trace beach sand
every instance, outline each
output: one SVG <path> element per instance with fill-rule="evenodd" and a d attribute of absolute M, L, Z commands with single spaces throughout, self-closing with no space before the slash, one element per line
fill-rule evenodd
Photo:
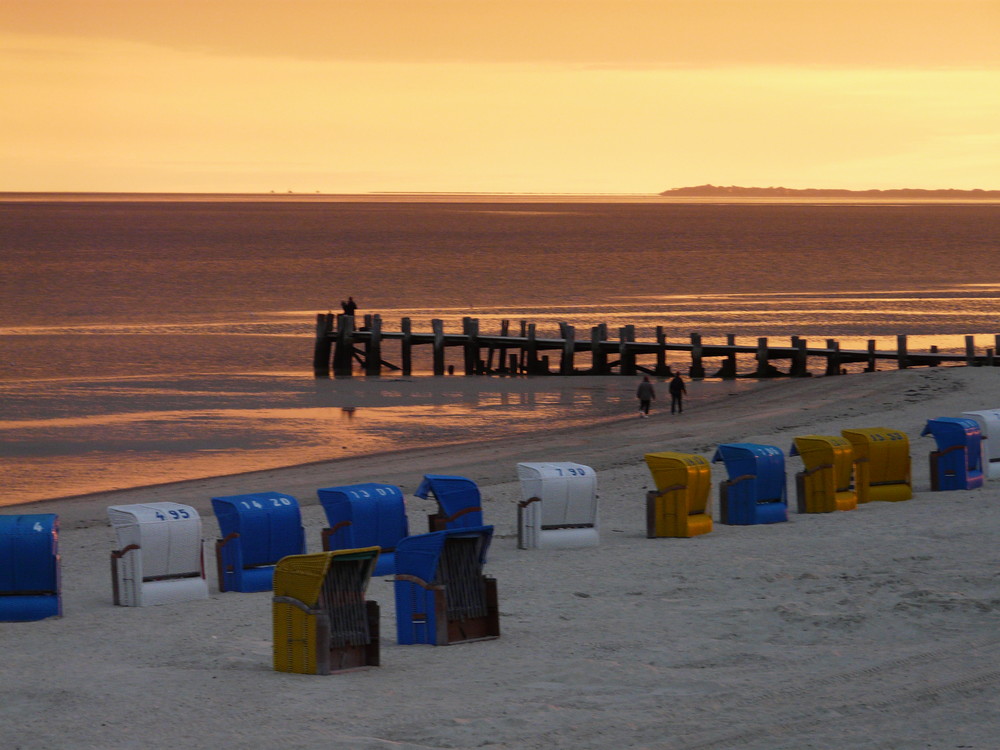
<path fill-rule="evenodd" d="M 5 512 L 59 512 L 65 617 L 32 623 L 0 623 L 4 678 L 0 686 L 0 748 L 342 748 L 362 750 L 448 748 L 995 748 L 1000 746 L 1000 482 L 972 491 L 930 492 L 927 456 L 935 443 L 918 435 L 928 418 L 1000 406 L 1000 375 L 995 369 L 937 368 L 762 383 L 719 398 L 699 400 L 700 383 L 691 383 L 692 401 L 683 415 L 671 416 L 658 401 L 652 417 L 491 441 L 472 434 L 467 445 L 429 448 L 7 508 Z M 421 532 L 434 505 L 411 495 L 425 472 L 463 474 L 480 484 L 485 519 L 496 531 L 486 571 L 499 581 L 501 638 L 446 647 L 396 645 L 392 585 L 388 578 L 373 579 L 368 594 L 382 605 L 382 667 L 324 677 L 273 672 L 270 594 L 217 593 L 211 544 L 217 533 L 210 497 L 277 489 L 301 501 L 310 551 L 317 551 L 324 520 L 315 489 L 363 481 L 398 483 L 407 492 L 411 531 Z M 762 442 L 788 450 L 796 434 L 837 434 L 846 427 L 900 428 L 910 436 L 915 498 L 905 503 L 868 503 L 851 512 L 791 516 L 790 523 L 753 527 L 723 526 L 695 539 L 646 539 L 643 498 L 652 483 L 642 455 L 667 449 L 711 455 L 720 442 Z M 115 540 L 104 509 L 111 504 L 168 500 L 190 504 L 202 512 L 211 597 L 206 601 L 142 608 L 113 607 L 108 557 Z M 602 544 L 585 550 L 529 551 L 516 549 L 517 461 L 578 461 L 598 470 Z M 800 460 L 788 459 L 790 493 Z M 725 476 L 713 465 L 713 486 Z"/>

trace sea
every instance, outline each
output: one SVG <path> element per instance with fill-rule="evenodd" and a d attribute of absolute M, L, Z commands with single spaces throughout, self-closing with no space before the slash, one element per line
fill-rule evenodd
<path fill-rule="evenodd" d="M 429 331 L 435 317 L 457 333 L 465 316 L 480 318 L 482 332 L 498 332 L 502 320 L 534 322 L 542 336 L 563 321 L 578 327 L 635 325 L 641 341 L 662 325 L 669 341 L 685 341 L 696 331 L 709 343 L 732 334 L 743 344 L 764 336 L 778 346 L 794 335 L 864 349 L 868 338 L 893 349 L 897 333 L 910 335 L 910 349 L 962 350 L 964 336 L 973 334 L 979 351 L 994 347 L 1000 328 L 1000 204 L 987 202 L 735 201 L 628 196 L 297 196 L 7 195 L 0 200 L 0 505 L 12 505 L 429 445 L 442 445 L 634 417 L 634 382 L 617 376 L 577 388 L 562 378 L 534 378 L 513 388 L 498 377 L 478 377 L 474 389 L 430 389 L 429 361 L 418 358 L 414 375 L 316 379 L 311 368 L 317 313 L 339 312 L 341 301 L 353 295 L 360 314 L 380 314 L 387 331 L 409 316 L 416 331 Z"/>

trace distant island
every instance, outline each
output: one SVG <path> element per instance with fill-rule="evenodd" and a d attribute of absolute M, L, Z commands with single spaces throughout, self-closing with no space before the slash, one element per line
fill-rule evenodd
<path fill-rule="evenodd" d="M 699 186 L 676 188 L 664 191 L 659 195 L 670 197 L 735 197 L 758 198 L 858 198 L 881 199 L 957 199 L 1000 200 L 1000 190 L 916 189 L 860 190 L 832 189 L 792 189 L 781 187 L 749 187 L 703 185 Z"/>

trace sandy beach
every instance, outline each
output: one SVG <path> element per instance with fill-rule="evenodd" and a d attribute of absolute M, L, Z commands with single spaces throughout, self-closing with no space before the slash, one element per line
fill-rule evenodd
<path fill-rule="evenodd" d="M 994 369 L 935 368 L 760 383 L 706 396 L 709 384 L 694 383 L 685 414 L 672 417 L 658 400 L 652 416 L 495 439 L 470 433 L 468 444 L 431 447 L 7 508 L 5 513 L 59 512 L 64 617 L 31 623 L 0 623 L 5 678 L 0 686 L 0 747 L 24 750 L 70 748 L 343 748 L 353 750 L 452 748 L 788 748 L 997 748 L 1000 734 L 1000 551 L 1000 482 L 972 491 L 930 492 L 927 457 L 934 440 L 918 436 L 928 418 L 1000 406 L 1000 378 Z M 318 552 L 324 519 L 316 488 L 370 481 L 398 484 L 406 492 L 411 531 L 421 532 L 434 505 L 411 495 L 424 473 L 462 474 L 480 484 L 485 521 L 496 528 L 486 572 L 499 582 L 501 638 L 445 647 L 397 645 L 392 582 L 374 578 L 368 592 L 382 607 L 382 667 L 323 677 L 273 672 L 270 594 L 218 593 L 211 549 L 218 530 L 210 497 L 273 489 L 292 494 L 301 502 L 309 550 Z M 652 483 L 642 455 L 667 449 L 711 456 L 722 442 L 761 442 L 788 451 L 794 436 L 878 426 L 900 429 L 910 436 L 915 498 L 903 503 L 869 503 L 847 513 L 790 516 L 790 523 L 749 527 L 716 525 L 713 533 L 689 540 L 645 538 L 644 497 Z M 202 513 L 210 599 L 141 609 L 113 606 L 108 558 L 115 541 L 105 511 L 107 505 L 170 500 L 192 505 Z M 577 461 L 597 469 L 602 544 L 585 550 L 525 551 L 516 548 L 517 461 Z M 464 380 L 430 381 L 422 387 L 462 388 Z M 789 493 L 800 459 L 788 458 Z M 716 464 L 713 486 L 726 475 Z"/>

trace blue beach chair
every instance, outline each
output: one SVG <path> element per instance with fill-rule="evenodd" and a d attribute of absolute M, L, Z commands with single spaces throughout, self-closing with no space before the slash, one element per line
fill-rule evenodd
<path fill-rule="evenodd" d="M 393 485 L 373 483 L 360 484 L 318 489 L 318 495 L 330 526 L 322 531 L 323 549 L 334 551 L 377 546 L 381 549 L 373 575 L 379 576 L 393 573 L 395 569 L 395 550 L 400 540 L 408 536 L 408 522 L 403 494 L 399 487 Z"/>
<path fill-rule="evenodd" d="M 440 645 L 499 637 L 499 627 L 496 580 L 481 574 L 493 532 L 492 525 L 434 532 L 407 537 L 399 542 L 396 553 L 395 597 L 398 641 L 401 645 L 420 644 Z"/>
<path fill-rule="evenodd" d="M 303 554 L 307 551 L 298 501 L 293 497 L 284 493 L 266 492 L 224 497 L 212 498 L 212 505 L 220 527 L 221 538 L 215 543 L 220 591 L 256 592 L 272 590 L 274 565 L 286 555 Z"/>
<path fill-rule="evenodd" d="M 970 418 L 940 417 L 928 420 L 920 436 L 932 435 L 935 439 L 938 450 L 931 452 L 929 457 L 930 465 L 931 489 L 937 491 L 974 489 L 982 486 L 984 480 L 981 445 L 981 430 L 977 420 Z"/>
<path fill-rule="evenodd" d="M 58 516 L 54 514 L 33 514 L 29 515 L 0 515 L 0 621 L 7 622 L 35 621 L 62 615 L 61 597 L 60 558 L 58 551 Z"/>
<path fill-rule="evenodd" d="M 787 522 L 788 516 L 785 458 L 783 452 L 775 446 L 747 443 L 719 444 L 712 463 L 723 462 L 729 478 L 719 484 L 719 504 L 720 522 L 729 525 L 754 525 Z"/>

